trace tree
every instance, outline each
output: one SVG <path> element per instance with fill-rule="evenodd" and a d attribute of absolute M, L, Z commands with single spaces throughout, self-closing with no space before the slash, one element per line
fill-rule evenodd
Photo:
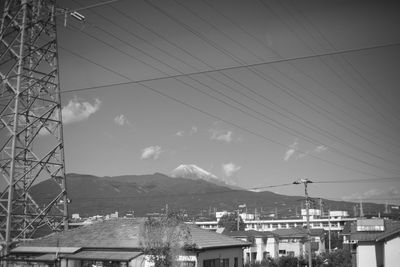
<path fill-rule="evenodd" d="M 226 214 L 221 217 L 218 223 L 218 227 L 223 227 L 228 231 L 237 231 L 237 221 L 239 218 L 239 230 L 241 231 L 245 230 L 245 225 L 241 217 L 236 213 L 228 213 L 230 214 Z"/>
<path fill-rule="evenodd" d="M 334 249 L 342 249 L 343 247 L 343 237 L 338 233 L 340 232 L 335 231 L 331 231 L 331 248 Z M 326 233 L 325 236 L 325 247 L 327 251 L 329 247 L 329 233 Z"/>
<path fill-rule="evenodd" d="M 185 253 L 184 250 L 193 248 L 195 246 L 192 241 L 189 227 L 182 222 L 182 218 L 178 215 L 173 213 L 166 216 L 160 217 L 148 217 L 140 227 L 139 243 L 143 253 L 148 257 L 149 261 L 153 262 L 156 267 L 163 267 L 174 266 L 177 256 Z"/>
<path fill-rule="evenodd" d="M 343 249 L 340 249 L 333 251 L 330 253 L 324 253 L 322 256 L 326 263 L 326 266 L 333 266 L 331 267 L 337 266 L 350 267 L 352 266 L 351 255 L 350 251 Z"/>
<path fill-rule="evenodd" d="M 277 266 L 280 267 L 293 267 L 298 266 L 298 264 L 299 260 L 297 258 L 290 256 L 283 256 L 279 258 Z"/>

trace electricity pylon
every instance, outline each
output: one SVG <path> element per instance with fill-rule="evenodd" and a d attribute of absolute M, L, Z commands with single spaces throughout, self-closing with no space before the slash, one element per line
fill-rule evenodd
<path fill-rule="evenodd" d="M 46 230 L 56 231 L 68 228 L 68 216 L 63 134 L 59 80 L 56 22 L 56 11 L 55 0 L 6 0 L 1 20 L 0 37 L 0 173 L 0 239 L 7 255 L 12 242 L 33 237 L 38 230 Z M 50 178 L 55 183 L 51 186 L 52 193 L 35 200 L 33 190 L 35 184 Z"/>

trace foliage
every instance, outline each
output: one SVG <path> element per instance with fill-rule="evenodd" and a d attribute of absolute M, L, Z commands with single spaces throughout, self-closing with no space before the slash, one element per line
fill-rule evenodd
<path fill-rule="evenodd" d="M 277 266 L 280 267 L 293 267 L 298 266 L 298 259 L 296 257 L 288 256 L 284 256 L 280 257 L 277 263 Z"/>
<path fill-rule="evenodd" d="M 333 267 L 335 266 L 350 267 L 352 266 L 351 255 L 350 251 L 343 249 L 340 249 L 333 251 L 330 253 L 325 253 L 321 256 L 327 264 L 323 266 Z"/>
<path fill-rule="evenodd" d="M 338 233 L 340 232 L 335 231 L 331 231 L 331 248 L 334 249 L 342 249 L 343 247 L 343 237 Z M 329 234 L 330 233 L 326 232 L 325 239 L 325 247 L 327 251 L 329 248 Z"/>
<path fill-rule="evenodd" d="M 139 243 L 143 253 L 148 256 L 149 261 L 154 263 L 155 267 L 168 266 L 174 266 L 175 260 L 178 255 L 183 254 L 185 249 L 191 249 L 195 247 L 195 245 L 192 241 L 189 227 L 182 222 L 182 218 L 178 215 L 173 213 L 166 216 L 160 217 L 150 217 L 140 226 Z"/>
<path fill-rule="evenodd" d="M 253 246 L 255 243 L 255 237 L 253 236 L 247 236 L 246 241 L 252 244 Z"/>
<path fill-rule="evenodd" d="M 229 213 L 231 214 L 226 214 L 221 217 L 218 223 L 218 227 L 223 227 L 228 231 L 237 231 L 237 221 L 239 217 L 239 230 L 242 231 L 245 229 L 245 225 L 241 217 L 236 213 Z"/>

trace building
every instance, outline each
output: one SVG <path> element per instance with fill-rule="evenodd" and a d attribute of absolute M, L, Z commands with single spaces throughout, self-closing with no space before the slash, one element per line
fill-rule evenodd
<path fill-rule="evenodd" d="M 271 258 L 278 258 L 279 240 L 277 235 L 271 232 L 262 232 L 250 230 L 251 231 L 223 231 L 222 234 L 237 238 L 251 243 L 251 245 L 243 250 L 243 256 L 245 264 L 253 264 L 257 262 L 267 261 Z"/>
<path fill-rule="evenodd" d="M 305 218 L 297 218 L 295 219 L 281 219 L 259 220 L 244 220 L 245 230 L 268 231 L 273 231 L 279 229 L 287 229 L 299 227 L 306 227 L 307 223 Z M 321 218 L 314 217 L 310 219 L 310 228 L 329 230 L 334 231 L 342 231 L 346 222 L 352 222 L 356 221 L 356 218 L 342 217 L 341 216 L 337 217 Z M 218 226 L 218 221 L 203 221 L 201 222 L 195 222 L 195 224 L 204 229 L 212 230 L 216 230 Z"/>
<path fill-rule="evenodd" d="M 279 229 L 272 232 L 279 237 L 279 256 L 290 256 L 297 257 L 302 256 L 304 257 L 307 250 L 306 247 L 308 243 L 307 241 L 308 237 L 308 233 L 307 229 L 301 228 L 293 228 L 289 229 Z M 325 231 L 322 229 L 310 229 L 311 245 L 311 250 L 314 255 L 319 255 L 325 251 Z"/>
<path fill-rule="evenodd" d="M 378 267 L 383 266 L 388 267 L 395 266 L 399 266 L 400 260 L 400 222 L 377 218 L 373 219 L 360 219 L 350 225 L 350 233 L 345 235 L 344 239 L 344 243 L 349 244 L 351 248 L 353 255 L 355 254 L 355 262 L 353 262 L 353 266 L 372 267 Z"/>
<path fill-rule="evenodd" d="M 59 233 L 55 233 L 39 239 L 27 241 L 12 249 L 7 261 L 15 266 L 26 266 L 30 265 L 43 266 L 82 267 L 100 266 L 105 267 L 148 267 L 152 266 L 147 255 L 143 255 L 139 242 L 140 228 L 145 219 L 115 219 L 95 223 Z M 209 267 L 218 265 L 222 267 L 237 267 L 243 265 L 243 249 L 251 244 L 247 242 L 201 229 L 193 225 L 188 225 L 191 243 L 180 250 L 177 259 L 181 266 L 188 267 Z"/>

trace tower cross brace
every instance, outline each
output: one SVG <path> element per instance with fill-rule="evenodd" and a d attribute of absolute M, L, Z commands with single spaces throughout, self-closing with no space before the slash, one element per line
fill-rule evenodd
<path fill-rule="evenodd" d="M 55 0 L 6 0 L 1 18 L 0 33 L 0 213 L 0 240 L 7 255 L 14 241 L 33 237 L 41 231 L 56 231 L 68 228 L 68 204 L 66 184 L 62 114 L 60 94 L 56 20 L 56 9 Z M 42 197 L 35 190 L 35 184 L 45 180 L 52 180 L 51 194 Z"/>

